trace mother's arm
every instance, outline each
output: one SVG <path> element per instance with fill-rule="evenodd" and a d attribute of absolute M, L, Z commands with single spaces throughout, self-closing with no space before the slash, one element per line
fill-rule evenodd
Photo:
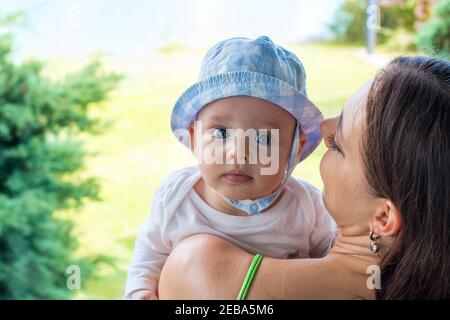
<path fill-rule="evenodd" d="M 176 247 L 167 260 L 162 271 L 159 286 L 159 299 L 236 299 L 241 287 L 243 280 L 252 261 L 252 255 L 222 239 L 206 234 L 198 234 L 185 239 Z M 264 257 L 248 296 L 249 299 L 296 299 L 337 298 L 337 292 L 333 289 L 333 282 L 327 269 L 329 264 L 321 259 L 305 259 L 283 260 Z"/>
<path fill-rule="evenodd" d="M 252 259 L 251 255 L 220 238 L 206 234 L 198 234 L 185 239 L 176 246 L 169 256 L 164 265 L 159 282 L 159 299 L 235 299 L 240 289 L 242 278 L 243 280 Z"/>

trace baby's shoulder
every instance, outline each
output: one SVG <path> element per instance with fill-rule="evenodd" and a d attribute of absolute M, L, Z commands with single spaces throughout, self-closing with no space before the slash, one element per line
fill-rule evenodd
<path fill-rule="evenodd" d="M 322 195 L 322 191 L 318 188 L 312 184 L 304 180 L 294 177 L 290 177 L 288 184 L 290 190 L 291 196 L 295 198 L 301 206 L 306 206 L 311 205 L 315 210 L 320 209 L 324 207 L 323 202 Z"/>
<path fill-rule="evenodd" d="M 166 207 L 172 207 L 174 203 L 175 203 L 186 195 L 188 191 L 189 191 L 200 172 L 198 166 L 193 166 L 175 170 L 172 172 L 163 179 L 160 185 L 156 191 L 154 195 L 154 201 L 160 201 Z"/>
<path fill-rule="evenodd" d="M 290 188 L 294 191 L 295 195 L 300 196 L 298 197 L 304 196 L 311 197 L 313 201 L 316 200 L 317 197 L 321 197 L 321 193 L 320 189 L 319 189 L 310 183 L 304 180 L 294 177 L 290 177 L 288 184 Z"/>
<path fill-rule="evenodd" d="M 176 183 L 184 180 L 195 175 L 195 174 L 199 173 L 199 169 L 198 166 L 190 166 L 192 167 L 187 167 L 179 169 L 176 170 L 167 175 L 162 181 L 160 186 Z"/>
<path fill-rule="evenodd" d="M 187 183 L 197 175 L 199 174 L 199 170 L 198 166 L 193 166 L 191 167 L 182 168 L 174 171 L 167 175 L 162 181 L 158 189 L 158 190 L 166 192 L 172 192 L 183 187 Z"/>

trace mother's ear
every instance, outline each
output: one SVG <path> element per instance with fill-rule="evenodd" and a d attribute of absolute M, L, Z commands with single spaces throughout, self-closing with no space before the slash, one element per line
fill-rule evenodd
<path fill-rule="evenodd" d="M 377 235 L 383 237 L 387 237 L 395 235 L 400 229 L 402 225 L 403 218 L 400 212 L 391 200 L 383 200 L 383 204 L 373 218 L 372 223 L 373 232 Z"/>

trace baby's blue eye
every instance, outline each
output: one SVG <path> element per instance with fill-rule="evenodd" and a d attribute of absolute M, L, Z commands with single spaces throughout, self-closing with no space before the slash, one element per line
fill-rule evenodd
<path fill-rule="evenodd" d="M 270 135 L 258 134 L 255 139 L 258 144 L 266 145 L 270 144 L 271 140 L 271 139 Z"/>
<path fill-rule="evenodd" d="M 213 132 L 213 136 L 216 138 L 225 139 L 228 135 L 226 128 L 215 128 Z"/>

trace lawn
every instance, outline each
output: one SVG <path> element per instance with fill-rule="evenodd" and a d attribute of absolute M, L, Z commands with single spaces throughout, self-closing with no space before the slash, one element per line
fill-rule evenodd
<path fill-rule="evenodd" d="M 126 73 L 127 77 L 120 89 L 104 104 L 94 111 L 96 115 L 113 123 L 103 134 L 86 139 L 86 149 L 96 154 L 88 158 L 84 174 L 97 176 L 101 185 L 101 202 L 88 202 L 82 211 L 72 215 L 76 225 L 75 234 L 80 243 L 79 254 L 105 254 L 115 258 L 115 266 L 101 266 L 98 278 L 82 281 L 82 288 L 75 297 L 79 299 L 122 299 L 127 267 L 131 258 L 137 228 L 148 214 L 152 195 L 162 179 L 173 170 L 195 164 L 193 156 L 173 138 L 169 125 L 170 113 L 173 104 L 182 91 L 196 81 L 204 49 L 167 48 L 151 56 L 124 61 L 112 60 L 109 65 Z M 327 44 L 284 45 L 296 53 L 303 62 L 307 72 L 307 87 L 309 96 L 323 112 L 326 117 L 338 114 L 351 93 L 376 73 L 377 67 L 358 59 L 357 53 L 361 48 Z M 318 186 L 322 186 L 319 171 L 319 164 L 325 148 L 322 144 L 313 154 L 296 168 L 294 175 L 309 181 Z"/>

